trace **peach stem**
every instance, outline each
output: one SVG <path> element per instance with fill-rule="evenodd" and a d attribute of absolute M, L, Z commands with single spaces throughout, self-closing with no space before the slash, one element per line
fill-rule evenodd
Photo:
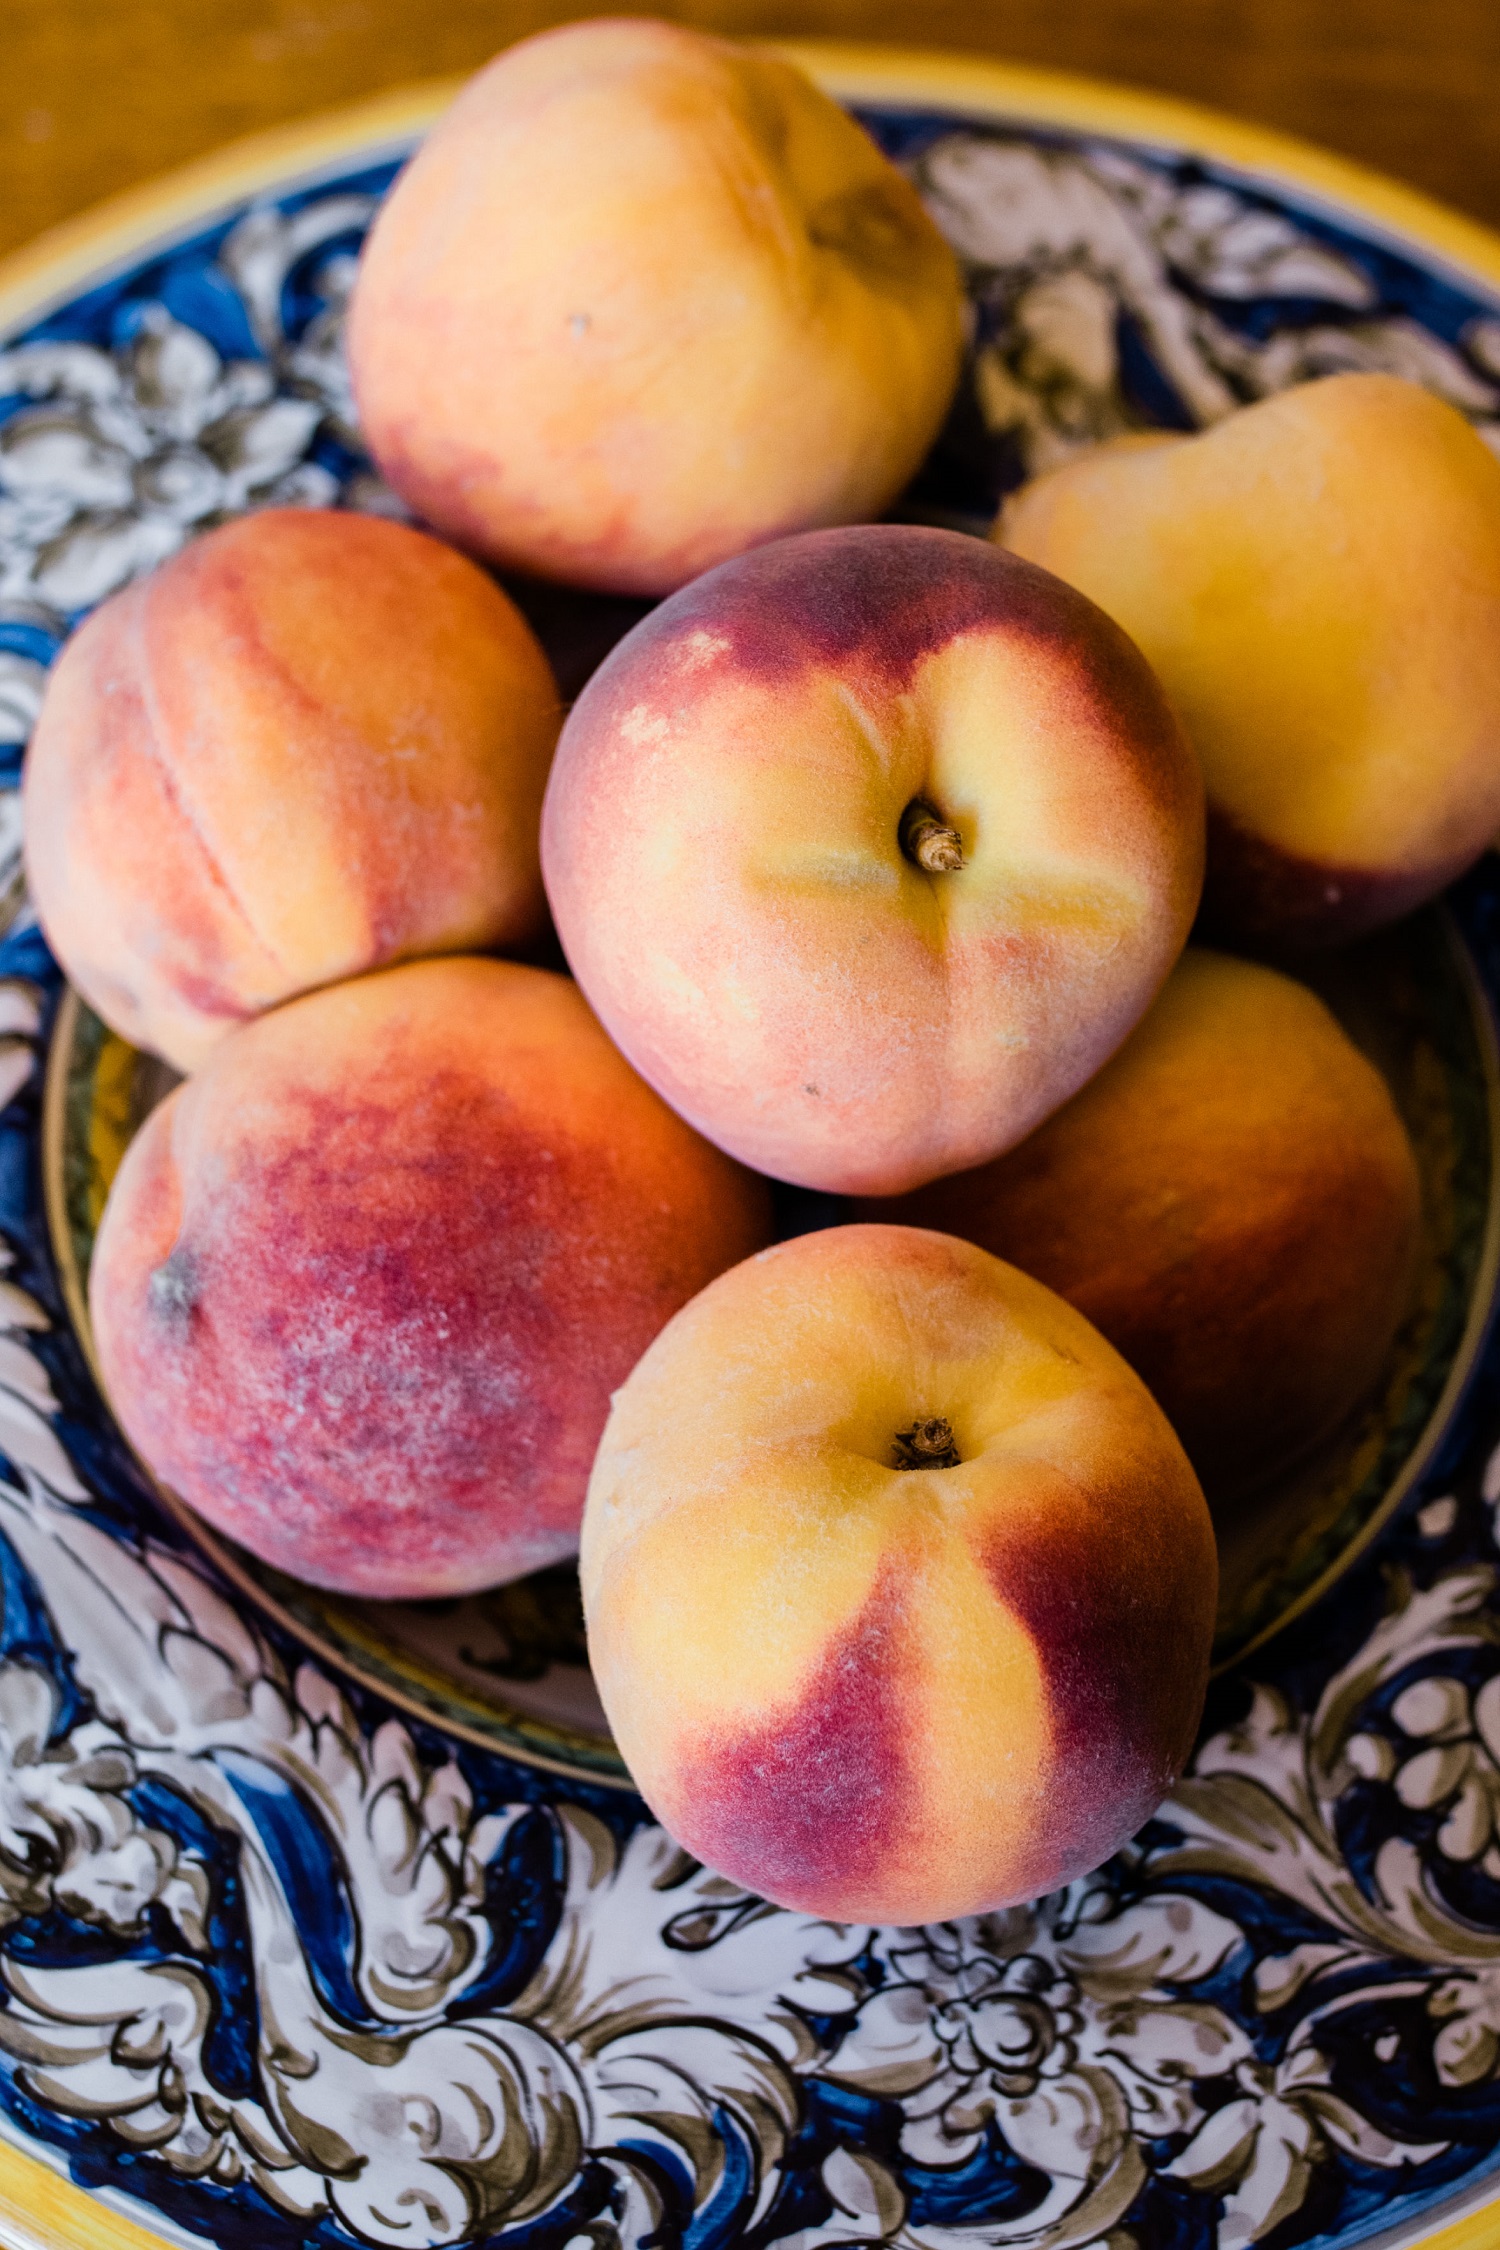
<path fill-rule="evenodd" d="M 945 1418 L 931 1418 L 916 1423 L 910 1430 L 897 1434 L 894 1440 L 897 1469 L 906 1470 L 957 1466 L 960 1461 L 950 1423 Z"/>
<path fill-rule="evenodd" d="M 930 875 L 958 871 L 965 864 L 959 833 L 922 800 L 913 800 L 902 815 L 899 832 L 900 849 L 907 858 Z"/>

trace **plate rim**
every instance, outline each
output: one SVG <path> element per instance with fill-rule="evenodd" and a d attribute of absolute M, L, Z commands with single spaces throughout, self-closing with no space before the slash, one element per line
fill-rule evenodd
<path fill-rule="evenodd" d="M 1188 99 L 1076 73 L 917 46 L 791 38 L 741 42 L 785 58 L 837 98 L 875 108 L 931 103 L 958 116 L 1115 138 L 1224 165 L 1250 184 L 1297 193 L 1332 218 L 1353 218 L 1392 248 L 1419 255 L 1500 301 L 1500 231 L 1376 169 L 1298 137 Z M 456 75 L 409 84 L 242 137 L 67 218 L 0 260 L 0 348 L 47 313 L 266 191 L 291 192 L 358 159 L 372 164 L 398 155 L 434 122 L 467 80 Z M 43 2146 L 22 2148 L 0 2127 L 0 2240 L 23 2250 L 47 2250 L 65 2238 L 79 2250 L 145 2250 L 174 2236 L 76 2184 Z M 1500 2250 L 1500 2183 L 1491 2176 L 1416 2216 L 1399 2250 Z"/>

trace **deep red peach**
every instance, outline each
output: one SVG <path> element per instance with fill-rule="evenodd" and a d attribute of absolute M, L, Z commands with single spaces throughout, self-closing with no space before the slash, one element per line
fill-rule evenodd
<path fill-rule="evenodd" d="M 328 1588 L 391 1599 L 450 1594 L 519 1575 L 574 1551 L 589 1465 L 615 1388 L 669 1315 L 715 1274 L 767 1238 L 766 1189 L 692 1134 L 622 1062 L 567 979 L 511 964 L 462 958 L 407 965 L 297 1000 L 229 1037 L 206 1069 L 155 1111 L 128 1152 L 104 1213 L 91 1274 L 90 1303 L 105 1387 L 127 1435 L 150 1467 L 213 1525 L 277 1568 Z"/>

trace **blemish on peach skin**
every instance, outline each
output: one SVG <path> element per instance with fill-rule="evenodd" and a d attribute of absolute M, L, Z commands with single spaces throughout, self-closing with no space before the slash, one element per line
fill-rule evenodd
<path fill-rule="evenodd" d="M 903 1710 L 910 1710 L 909 1659 L 902 1660 L 903 1572 L 894 1558 L 885 1562 L 862 1612 L 834 1639 L 793 1709 L 776 1711 L 763 1725 L 700 1743 L 678 1765 L 673 1831 L 693 1853 L 752 1889 L 809 1912 L 839 1916 L 851 1908 L 851 1871 L 878 1891 L 881 1869 L 890 1865 L 916 1826 L 918 1788 L 903 1749 Z"/>

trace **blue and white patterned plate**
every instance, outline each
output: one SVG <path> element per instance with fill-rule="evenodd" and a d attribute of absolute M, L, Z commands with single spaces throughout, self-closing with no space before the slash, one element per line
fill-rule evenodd
<path fill-rule="evenodd" d="M 284 1615 L 161 1506 L 111 1428 L 78 1334 L 72 1218 L 90 1195 L 90 1132 L 129 1129 L 136 1066 L 93 1045 L 25 908 L 13 785 L 49 659 L 86 609 L 210 522 L 265 504 L 392 506 L 361 454 L 339 352 L 339 324 L 362 231 L 429 102 L 243 168 L 86 256 L 75 242 L 0 289 L 20 318 L 0 355 L 0 888 L 0 1450 L 0 2131 L 98 2195 L 102 2223 L 249 2250 L 505 2244 L 505 2250 L 805 2250 L 888 2243 L 896 2250 L 1230 2250 L 1404 2239 L 1484 2198 L 1500 2135 L 1500 1346 L 1491 1335 L 1492 1004 L 1500 992 L 1500 871 L 1489 862 L 1403 944 L 1432 1038 L 1464 1049 L 1439 1104 L 1455 1146 L 1446 1252 L 1463 1267 L 1446 1359 L 1383 1495 L 1340 1547 L 1337 1589 L 1216 1683 L 1190 1776 L 1129 1850 L 1097 1875 L 1035 1906 L 930 1929 L 841 1928 L 766 1907 L 684 1858 L 610 1772 L 503 1737 L 400 1668 L 308 1653 L 327 1623 Z M 817 64 L 917 179 L 968 264 L 977 321 L 965 399 L 912 507 L 980 525 L 1004 484 L 1122 427 L 1203 424 L 1272 389 L 1337 367 L 1389 367 L 1430 384 L 1500 442 L 1500 249 L 1379 189 L 1366 193 L 1229 126 L 1000 70 L 821 55 Z M 517 1695 L 542 1627 L 511 1611 L 473 1669 Z M 582 620 L 600 646 L 621 620 L 605 605 Z"/>

